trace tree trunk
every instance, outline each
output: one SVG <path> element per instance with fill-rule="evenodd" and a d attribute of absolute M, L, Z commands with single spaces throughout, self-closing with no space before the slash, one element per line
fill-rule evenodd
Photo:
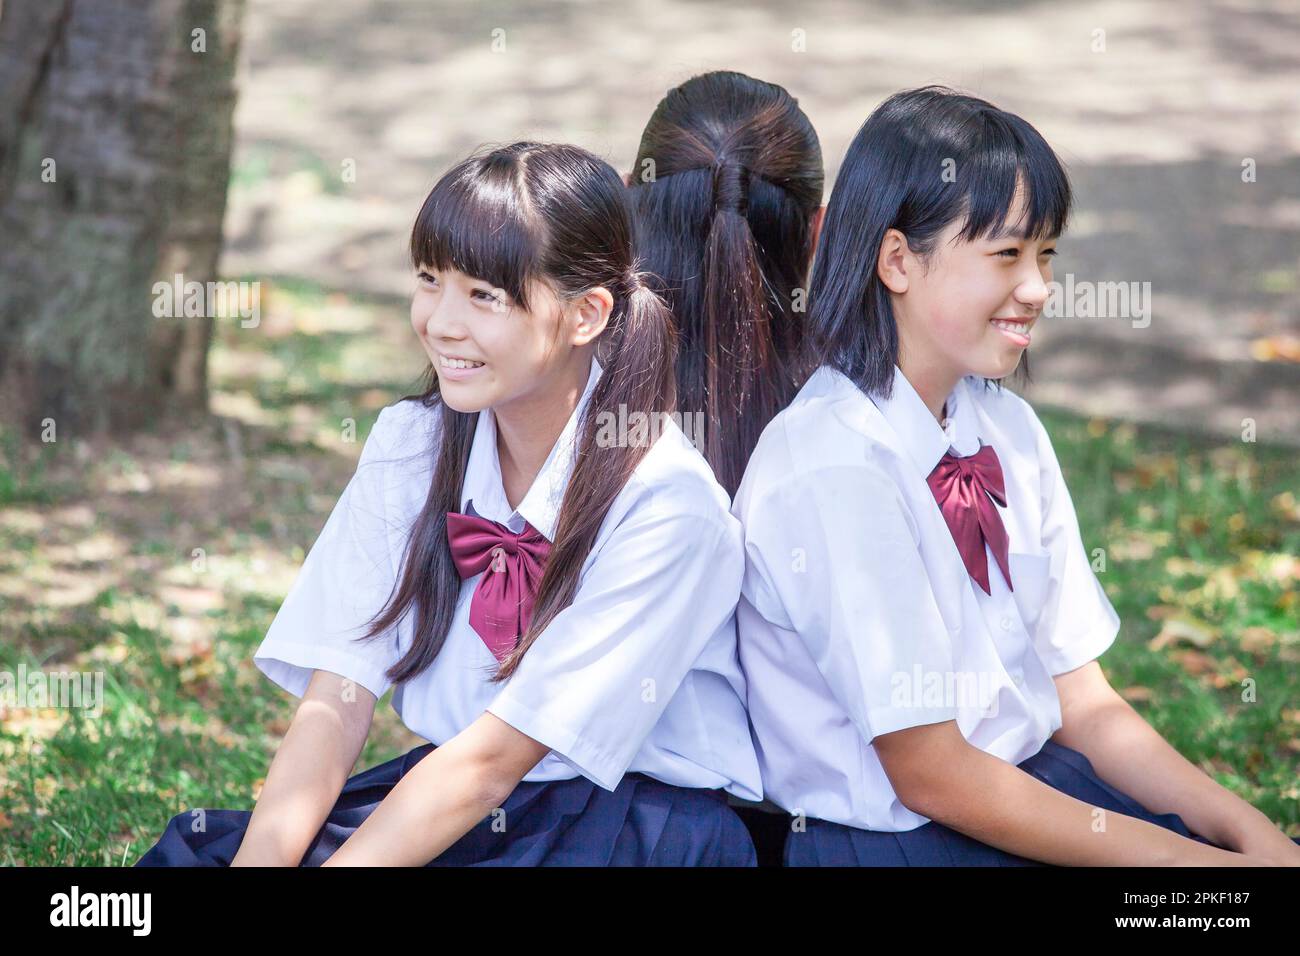
<path fill-rule="evenodd" d="M 207 407 L 206 358 L 213 331 L 213 314 L 185 317 L 181 302 L 165 317 L 156 317 L 154 282 L 216 280 L 230 163 L 235 70 L 244 0 L 0 0 L 0 313 L 0 418 L 33 436 L 50 417 L 62 431 L 128 430 L 148 424 L 166 409 Z"/>

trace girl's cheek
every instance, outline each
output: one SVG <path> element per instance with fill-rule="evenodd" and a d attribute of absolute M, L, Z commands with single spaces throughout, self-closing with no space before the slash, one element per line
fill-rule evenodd
<path fill-rule="evenodd" d="M 971 304 L 969 298 L 958 293 L 945 296 L 940 313 L 942 320 L 937 330 L 943 341 L 954 342 L 969 340 L 971 333 Z"/>
<path fill-rule="evenodd" d="M 419 331 L 424 327 L 423 315 L 427 315 L 425 305 L 425 296 L 418 290 L 412 297 L 410 309 L 410 316 L 412 327 Z"/>

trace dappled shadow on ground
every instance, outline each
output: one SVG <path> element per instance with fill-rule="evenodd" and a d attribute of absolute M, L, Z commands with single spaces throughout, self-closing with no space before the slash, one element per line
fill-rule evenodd
<path fill-rule="evenodd" d="M 241 645 L 263 633 L 353 471 L 362 444 L 380 408 L 411 392 L 427 362 L 412 338 L 403 300 L 353 298 L 270 281 L 263 287 L 261 325 L 247 330 L 234 320 L 220 322 L 213 353 L 211 414 L 167 417 L 152 431 L 124 440 L 66 438 L 38 447 L 10 447 L 0 459 L 0 476 L 10 482 L 0 520 L 0 667 L 35 666 L 96 670 L 109 666 L 121 681 L 122 667 L 148 667 L 128 657 L 155 643 L 165 665 L 182 675 L 187 700 L 219 701 L 229 668 L 219 658 L 223 641 L 236 636 Z M 0 731 L 53 734 L 69 714 L 19 709 L 8 714 L 0 704 Z M 385 708 L 377 717 L 375 740 L 398 746 L 415 740 Z M 251 662 L 239 659 L 240 680 L 256 679 Z"/>
<path fill-rule="evenodd" d="M 1017 111 L 1040 128 L 1070 167 L 1079 190 L 1078 213 L 1057 267 L 1080 280 L 1150 282 L 1155 306 L 1150 327 L 1134 328 L 1121 317 L 1070 322 L 1067 336 L 1046 327 L 1033 348 L 1045 399 L 1080 410 L 1236 434 L 1244 416 L 1255 419 L 1260 438 L 1300 444 L 1300 427 L 1275 391 L 1300 386 L 1300 100 L 1293 95 L 1300 69 L 1300 12 L 1291 5 L 1123 3 L 808 3 L 585 3 L 437 5 L 401 0 L 345 0 L 324 6 L 302 0 L 256 0 L 249 6 L 225 272 L 294 275 L 340 290 L 406 295 L 411 283 L 404 244 L 418 205 L 439 173 L 479 144 L 533 138 L 579 142 L 626 170 L 650 112 L 669 86 L 708 69 L 737 69 L 788 87 L 820 132 L 830 184 L 847 145 L 872 107 L 893 90 L 928 82 L 952 83 Z M 1219 362 L 1271 366 L 1259 375 L 1209 375 L 1195 403 L 1181 382 Z M 1255 163 L 1254 182 L 1242 182 L 1244 159 Z M 1154 378 L 1137 374 L 1157 362 Z"/>

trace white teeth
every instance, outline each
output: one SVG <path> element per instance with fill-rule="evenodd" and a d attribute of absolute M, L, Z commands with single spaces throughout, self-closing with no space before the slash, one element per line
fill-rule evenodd
<path fill-rule="evenodd" d="M 442 367 L 456 369 L 465 369 L 481 367 L 484 363 L 460 359 L 450 359 L 444 356 L 440 356 L 440 363 Z"/>
<path fill-rule="evenodd" d="M 1031 324 L 995 320 L 991 323 L 997 327 L 1015 333 L 1027 336 Z"/>

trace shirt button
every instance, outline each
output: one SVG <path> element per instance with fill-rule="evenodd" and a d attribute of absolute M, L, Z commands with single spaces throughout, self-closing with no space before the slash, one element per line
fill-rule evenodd
<path fill-rule="evenodd" d="M 1001 627 L 1004 631 L 1010 631 L 1013 626 L 1013 620 L 1008 616 L 1003 616 L 1000 623 Z"/>

